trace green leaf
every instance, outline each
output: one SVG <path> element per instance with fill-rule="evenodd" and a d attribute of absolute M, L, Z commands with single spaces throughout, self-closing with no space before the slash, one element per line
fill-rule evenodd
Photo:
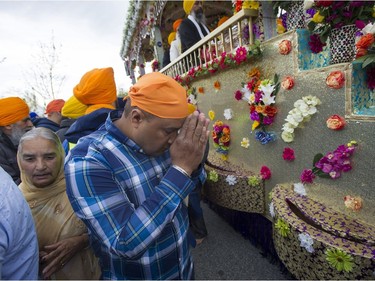
<path fill-rule="evenodd" d="M 315 168 L 315 164 L 323 157 L 323 154 L 321 153 L 319 153 L 315 155 L 313 161 L 313 165 Z"/>

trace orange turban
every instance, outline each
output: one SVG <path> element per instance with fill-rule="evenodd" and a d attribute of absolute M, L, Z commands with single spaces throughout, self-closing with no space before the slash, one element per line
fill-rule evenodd
<path fill-rule="evenodd" d="M 62 108 L 61 112 L 62 116 L 70 118 L 76 119 L 84 115 L 88 107 L 88 106 L 82 103 L 74 96 L 72 96 L 67 100 Z"/>
<path fill-rule="evenodd" d="M 117 98 L 116 87 L 114 76 L 114 72 L 112 67 L 107 67 L 109 68 L 94 69 L 84 74 L 79 83 L 74 87 L 73 92 L 74 96 L 82 103 L 86 105 L 97 105 L 102 104 L 102 107 L 109 106 L 113 109 L 116 108 L 110 104 L 115 102 Z"/>
<path fill-rule="evenodd" d="M 7 97 L 9 98 L 4 98 L 0 99 L 0 126 L 5 126 L 13 124 L 26 118 L 29 117 L 29 108 L 25 101 L 22 99 L 18 97 Z"/>
<path fill-rule="evenodd" d="M 185 89 L 176 81 L 174 79 L 159 72 L 152 72 L 141 77 L 138 82 L 131 87 L 128 94 L 131 100 L 131 106 L 136 106 L 145 111 L 161 118 L 184 118 L 189 115 L 187 98 Z"/>
<path fill-rule="evenodd" d="M 218 27 L 222 24 L 227 20 L 230 18 L 226 16 L 223 16 L 218 22 L 217 27 Z"/>
<path fill-rule="evenodd" d="M 173 29 L 176 33 L 177 31 L 177 30 L 183 20 L 184 19 L 178 19 L 174 21 L 173 25 Z"/>
<path fill-rule="evenodd" d="M 64 107 L 65 101 L 62 99 L 56 99 L 54 100 L 53 100 L 49 103 L 48 104 L 46 108 L 45 114 L 48 114 L 54 112 L 61 112 L 63 105 Z"/>
<path fill-rule="evenodd" d="M 168 37 L 168 42 L 170 46 L 171 44 L 174 39 L 175 41 L 176 36 L 176 32 L 171 32 Z"/>

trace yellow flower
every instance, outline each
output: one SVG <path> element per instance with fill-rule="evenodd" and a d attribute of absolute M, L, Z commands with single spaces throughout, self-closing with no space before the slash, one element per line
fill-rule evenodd
<path fill-rule="evenodd" d="M 213 121 L 215 117 L 215 112 L 211 110 L 208 112 L 208 113 L 210 120 Z"/>
<path fill-rule="evenodd" d="M 252 130 L 255 130 L 259 125 L 260 124 L 259 121 L 254 121 L 252 125 Z"/>
<path fill-rule="evenodd" d="M 320 12 L 318 10 L 314 15 L 312 19 L 312 21 L 316 23 L 320 23 L 323 22 L 324 18 L 324 16 L 322 16 L 318 13 Z"/>
<path fill-rule="evenodd" d="M 276 20 L 277 22 L 277 33 L 280 34 L 284 33 L 286 30 L 282 23 L 282 19 L 278 19 Z"/>
<path fill-rule="evenodd" d="M 242 5 L 242 8 L 245 9 L 253 9 L 258 10 L 259 8 L 259 2 L 254 0 L 245 0 Z"/>
<path fill-rule="evenodd" d="M 223 154 L 221 154 L 221 158 L 224 162 L 225 161 L 228 159 L 227 155 Z"/>

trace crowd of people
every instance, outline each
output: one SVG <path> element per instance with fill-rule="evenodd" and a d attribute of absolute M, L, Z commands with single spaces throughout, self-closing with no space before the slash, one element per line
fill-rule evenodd
<path fill-rule="evenodd" d="M 185 89 L 172 78 L 157 72 L 144 75 L 130 89 L 126 98 L 118 98 L 113 70 L 109 67 L 87 71 L 73 90 L 73 94 L 68 100 L 56 99 L 48 103 L 42 117 L 30 111 L 26 102 L 18 97 L 0 98 L 0 212 L 0 275 L 1 279 L 135 279 L 194 279 L 194 268 L 190 249 L 203 241 L 207 233 L 200 202 L 200 192 L 206 178 L 204 164 L 208 154 L 209 119 L 203 114 L 188 105 Z M 184 10 L 190 15 L 184 20 L 175 20 L 174 27 L 177 36 L 170 42 L 174 47 L 173 59 L 191 45 L 202 38 L 201 32 L 197 31 L 198 36 L 190 29 L 202 27 L 199 20 L 203 18 L 202 1 L 183 1 Z M 203 36 L 210 32 L 203 26 Z"/>

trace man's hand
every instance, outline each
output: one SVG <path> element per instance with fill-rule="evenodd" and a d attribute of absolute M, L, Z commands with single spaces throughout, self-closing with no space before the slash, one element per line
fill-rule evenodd
<path fill-rule="evenodd" d="M 210 120 L 206 118 L 204 114 L 196 111 L 188 116 L 185 121 L 181 129 L 179 134 L 173 143 L 170 148 L 170 152 L 172 161 L 172 164 L 179 166 L 183 169 L 190 175 L 199 165 L 202 162 L 209 134 L 208 127 Z"/>

